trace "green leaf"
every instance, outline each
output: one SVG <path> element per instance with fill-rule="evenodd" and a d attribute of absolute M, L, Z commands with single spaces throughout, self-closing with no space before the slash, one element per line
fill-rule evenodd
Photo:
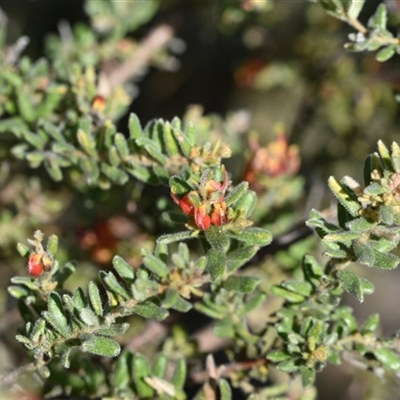
<path fill-rule="evenodd" d="M 226 205 L 229 206 L 235 203 L 248 191 L 249 185 L 247 181 L 244 181 L 235 187 L 226 195 L 225 200 Z"/>
<path fill-rule="evenodd" d="M 28 247 L 20 243 L 18 243 L 17 246 L 17 250 L 20 255 L 25 258 L 28 258 L 30 254 L 31 251 L 30 250 Z"/>
<path fill-rule="evenodd" d="M 62 301 L 60 296 L 57 292 L 52 292 L 49 297 L 48 302 L 48 312 L 43 312 L 42 314 L 45 319 L 59 332 L 66 338 L 70 334 L 70 330 L 68 326 L 68 321 L 64 311 Z"/>
<path fill-rule="evenodd" d="M 379 326 L 380 321 L 380 317 L 378 313 L 370 315 L 363 325 L 361 329 L 362 336 L 363 335 L 373 334 L 376 331 Z"/>
<path fill-rule="evenodd" d="M 119 344 L 115 341 L 109 338 L 104 337 L 100 336 L 92 335 L 89 338 L 83 341 L 80 347 L 83 352 L 87 352 L 101 356 L 106 357 L 114 357 L 118 356 L 121 350 Z"/>
<path fill-rule="evenodd" d="M 35 109 L 34 108 L 31 102 L 32 95 L 22 90 L 18 90 L 17 93 L 17 102 L 20 115 L 28 122 L 33 122 L 36 117 Z"/>
<path fill-rule="evenodd" d="M 338 182 L 335 178 L 331 176 L 328 181 L 328 184 L 333 193 L 339 201 L 344 207 L 353 217 L 357 217 L 360 210 L 361 206 L 357 199 L 356 195 L 346 186 L 343 184 Z"/>
<path fill-rule="evenodd" d="M 228 382 L 224 379 L 220 379 L 218 383 L 220 394 L 219 400 L 231 400 L 232 398 L 232 393 L 231 388 Z"/>
<path fill-rule="evenodd" d="M 217 226 L 211 226 L 210 228 L 205 231 L 205 237 L 206 239 L 213 249 L 226 253 L 225 252 L 229 249 L 230 243 L 229 237 L 226 231 Z"/>
<path fill-rule="evenodd" d="M 260 279 L 255 277 L 247 276 L 231 276 L 223 282 L 222 286 L 227 290 L 231 290 L 236 291 L 242 293 L 249 293 L 253 292 L 260 281 Z"/>
<path fill-rule="evenodd" d="M 185 157 L 189 158 L 191 154 L 191 151 L 193 147 L 189 142 L 189 141 L 185 134 L 182 133 L 180 128 L 174 127 L 174 134 L 177 141 L 180 147 L 182 153 Z"/>
<path fill-rule="evenodd" d="M 136 305 L 133 309 L 133 312 L 147 319 L 150 318 L 155 320 L 160 321 L 164 319 L 168 316 L 168 312 L 166 309 L 159 307 L 150 301 L 148 301 L 141 304 Z"/>
<path fill-rule="evenodd" d="M 302 381 L 304 387 L 309 387 L 313 385 L 315 381 L 316 373 L 317 372 L 313 369 L 304 367 L 301 367 L 300 370 Z"/>
<path fill-rule="evenodd" d="M 283 298 L 291 303 L 297 303 L 301 302 L 305 300 L 304 296 L 301 295 L 293 292 L 282 287 L 278 286 L 273 286 L 271 290 L 274 294 L 279 296 Z"/>
<path fill-rule="evenodd" d="M 228 253 L 227 258 L 228 272 L 232 273 L 242 266 L 248 261 L 253 258 L 259 249 L 259 247 L 255 246 L 244 246 L 237 249 Z"/>
<path fill-rule="evenodd" d="M 47 243 L 47 249 L 46 247 L 47 253 L 48 253 L 52 256 L 54 256 L 56 254 L 58 246 L 58 238 L 56 235 L 52 235 L 48 238 Z"/>
<path fill-rule="evenodd" d="M 123 389 L 129 384 L 131 377 L 132 368 L 131 367 L 133 363 L 133 357 L 132 353 L 128 351 L 124 351 L 118 358 L 114 372 L 111 379 L 113 387 Z"/>
<path fill-rule="evenodd" d="M 312 290 L 312 286 L 310 283 L 305 281 L 301 281 L 287 280 L 282 283 L 281 286 L 291 291 L 299 294 L 306 297 L 311 295 Z"/>
<path fill-rule="evenodd" d="M 383 365 L 391 370 L 395 371 L 399 371 L 400 369 L 400 359 L 398 355 L 391 350 L 386 348 L 378 348 L 380 349 L 373 350 L 373 352 L 375 356 Z"/>
<path fill-rule="evenodd" d="M 59 182 L 63 179 L 63 175 L 60 166 L 54 156 L 50 156 L 50 157 L 44 160 L 44 165 L 47 171 L 50 176 L 54 181 Z"/>
<path fill-rule="evenodd" d="M 30 289 L 36 291 L 40 290 L 39 289 L 39 286 L 38 281 L 30 277 L 15 276 L 17 277 L 11 277 L 11 283 L 12 283 L 25 286 Z"/>
<path fill-rule="evenodd" d="M 257 195 L 254 191 L 248 190 L 243 196 L 238 199 L 234 205 L 235 210 L 243 210 L 243 212 L 246 218 L 250 217 L 254 209 L 257 202 Z"/>
<path fill-rule="evenodd" d="M 86 325 L 91 326 L 98 326 L 99 324 L 99 320 L 95 313 L 90 309 L 88 308 L 84 308 L 79 311 L 80 320 L 81 319 Z"/>
<path fill-rule="evenodd" d="M 167 154 L 171 157 L 180 154 L 180 148 L 174 132 L 169 122 L 165 122 L 164 125 L 161 125 L 157 128 L 161 129 L 163 135 L 164 143 Z"/>
<path fill-rule="evenodd" d="M 32 341 L 26 337 L 22 335 L 19 334 L 15 336 L 15 339 L 19 342 L 23 344 L 30 350 L 37 346 L 35 346 L 34 342 L 33 344 Z"/>
<path fill-rule="evenodd" d="M 254 309 L 261 305 L 265 300 L 266 298 L 266 294 L 257 291 L 252 295 L 250 299 L 247 299 L 243 306 L 237 311 L 237 315 L 240 316 L 244 316 L 246 315 Z"/>
<path fill-rule="evenodd" d="M 395 213 L 392 207 L 384 205 L 383 204 L 380 208 L 379 206 L 379 217 L 381 222 L 386 225 L 393 225 L 395 216 Z"/>
<path fill-rule="evenodd" d="M 90 302 L 94 311 L 98 316 L 102 316 L 103 314 L 103 308 L 100 295 L 99 289 L 97 285 L 92 281 L 90 281 L 88 285 L 88 293 Z"/>
<path fill-rule="evenodd" d="M 338 274 L 339 281 L 340 281 L 343 288 L 348 292 L 354 295 L 360 302 L 364 302 L 364 293 L 368 294 L 372 292 L 374 288 L 372 284 L 364 278 L 360 278 L 352 272 L 347 270 L 339 271 Z"/>
<path fill-rule="evenodd" d="M 116 147 L 112 145 L 109 147 L 108 156 L 108 161 L 111 166 L 117 168 L 119 168 L 121 161 L 120 156 Z"/>
<path fill-rule="evenodd" d="M 60 318 L 59 320 L 55 315 L 50 312 L 46 311 L 43 311 L 41 315 L 53 328 L 63 336 L 67 339 L 69 337 L 71 333 L 67 325 L 63 325 L 61 320 L 61 324 L 60 322 Z"/>
<path fill-rule="evenodd" d="M 190 252 L 188 247 L 187 244 L 183 243 L 179 243 L 178 250 L 178 252 L 181 258 L 184 262 L 186 264 L 188 264 L 190 261 Z"/>
<path fill-rule="evenodd" d="M 89 156 L 95 158 L 93 159 L 97 159 L 96 144 L 96 142 L 92 136 L 87 132 L 86 132 L 82 129 L 78 129 L 77 134 L 77 138 L 78 142 L 82 148 Z"/>
<path fill-rule="evenodd" d="M 41 337 L 45 336 L 47 327 L 46 326 L 46 322 L 44 319 L 40 318 L 39 318 L 35 323 L 31 333 L 30 338 L 33 342 L 37 342 L 39 341 Z"/>
<path fill-rule="evenodd" d="M 394 172 L 394 170 L 392 164 L 389 150 L 383 142 L 384 141 L 379 140 L 377 144 L 378 146 L 378 151 L 381 158 L 386 166 L 389 170 Z"/>
<path fill-rule="evenodd" d="M 393 254 L 381 252 L 371 247 L 367 244 L 357 242 L 353 244 L 354 253 L 357 257 L 357 261 L 365 265 L 372 266 L 383 269 L 393 269 L 397 267 L 399 263 L 400 259 Z"/>
<path fill-rule="evenodd" d="M 156 143 L 152 140 L 148 138 L 144 137 L 139 137 L 141 138 L 136 139 L 136 143 L 141 147 L 142 147 L 146 150 L 149 155 L 149 156 L 162 165 L 165 165 L 167 159 L 165 155 L 161 152 Z"/>
<path fill-rule="evenodd" d="M 113 324 L 108 326 L 104 325 L 95 331 L 98 335 L 107 336 L 117 336 L 122 335 L 127 331 L 129 327 L 129 323 L 125 323 L 121 324 Z"/>
<path fill-rule="evenodd" d="M 169 274 L 169 270 L 166 264 L 160 260 L 160 259 L 151 254 L 147 249 L 142 249 L 143 262 L 146 267 L 147 268 L 156 275 L 162 278 L 166 278 Z"/>
<path fill-rule="evenodd" d="M 170 288 L 167 289 L 164 300 L 162 302 L 162 307 L 166 308 L 166 309 L 170 308 L 174 306 L 178 300 L 180 296 L 178 291 L 175 289 L 170 287 Z"/>
<path fill-rule="evenodd" d="M 347 14 L 351 19 L 356 20 L 358 17 L 364 5 L 365 0 L 351 0 L 350 5 L 347 10 Z"/>
<path fill-rule="evenodd" d="M 63 342 L 65 343 L 60 343 L 55 345 L 54 348 L 54 352 L 61 358 L 62 362 L 64 368 L 69 368 L 70 366 L 70 358 L 71 350 L 77 345 L 75 345 Z"/>
<path fill-rule="evenodd" d="M 267 357 L 268 360 L 274 363 L 277 363 L 291 359 L 293 356 L 290 354 L 284 351 L 280 350 L 272 350 L 268 352 Z"/>
<path fill-rule="evenodd" d="M 172 308 L 180 312 L 184 312 L 185 313 L 189 311 L 189 310 L 193 308 L 193 306 L 190 302 L 179 296 L 177 300 L 173 306 L 170 308 Z"/>
<path fill-rule="evenodd" d="M 103 271 L 100 272 L 100 277 L 102 281 L 109 290 L 122 297 L 127 300 L 130 299 L 130 295 L 125 287 L 120 284 L 113 273 L 111 272 L 106 273 Z"/>
<path fill-rule="evenodd" d="M 200 312 L 214 319 L 218 320 L 223 318 L 226 314 L 226 310 L 219 310 L 214 307 L 198 302 L 197 301 L 194 308 Z"/>
<path fill-rule="evenodd" d="M 49 121 L 45 120 L 44 122 L 43 120 L 43 128 L 48 135 L 57 142 L 65 142 L 65 139 L 62 133 L 61 132 L 60 128 L 55 125 Z"/>
<path fill-rule="evenodd" d="M 141 398 L 146 398 L 154 396 L 154 391 L 152 387 L 147 384 L 143 378 L 149 376 L 151 372 L 149 364 L 146 358 L 140 354 L 136 353 L 134 357 L 133 362 L 133 376 L 136 388 Z"/>
<path fill-rule="evenodd" d="M 103 162 L 102 164 L 101 162 L 101 172 L 108 178 L 112 181 L 120 185 L 124 185 L 129 179 L 129 178 L 128 174 L 121 169 Z"/>
<path fill-rule="evenodd" d="M 216 322 L 213 328 L 213 332 L 216 337 L 223 338 L 232 338 L 235 336 L 235 332 L 232 319 L 230 316 L 222 319 Z"/>
<path fill-rule="evenodd" d="M 152 370 L 152 375 L 162 378 L 164 377 L 167 371 L 168 366 L 169 362 L 168 357 L 162 353 L 158 353 L 153 363 Z"/>
<path fill-rule="evenodd" d="M 75 291 L 73 296 L 73 300 L 76 308 L 79 309 L 85 307 L 86 303 L 86 301 L 85 296 L 83 291 L 79 286 Z"/>
<path fill-rule="evenodd" d="M 29 294 L 33 293 L 32 292 L 23 287 L 11 285 L 7 287 L 8 293 L 13 297 L 18 299 L 22 298 L 20 299 L 26 298 Z"/>
<path fill-rule="evenodd" d="M 272 236 L 271 232 L 265 229 L 256 227 L 250 227 L 243 230 L 240 234 L 232 233 L 234 232 L 229 232 L 230 237 L 240 241 L 244 242 L 248 245 L 255 246 L 265 246 L 271 243 L 273 237 Z"/>
<path fill-rule="evenodd" d="M 171 383 L 173 383 L 175 387 L 179 389 L 183 389 L 186 379 L 187 368 L 185 359 L 184 358 L 180 358 L 176 360 L 175 368 L 173 374 L 171 378 Z"/>
<path fill-rule="evenodd" d="M 384 62 L 391 58 L 396 52 L 396 46 L 392 45 L 390 46 L 388 46 L 380 50 L 376 55 L 376 60 L 380 62 Z"/>
<path fill-rule="evenodd" d="M 220 278 L 221 278 L 224 273 L 226 264 L 226 256 L 224 252 L 214 249 L 210 249 L 207 253 L 207 269 L 210 275 L 212 281 L 214 281 Z"/>
<path fill-rule="evenodd" d="M 115 255 L 112 262 L 114 268 L 122 279 L 129 281 L 133 281 L 135 277 L 135 273 L 133 267 L 128 264 L 123 258 L 117 255 Z"/>
<path fill-rule="evenodd" d="M 282 371 L 288 373 L 292 373 L 298 371 L 299 367 L 298 365 L 298 361 L 295 359 L 289 359 L 291 360 L 284 361 L 278 364 L 277 368 Z"/>
<path fill-rule="evenodd" d="M 122 133 L 116 133 L 114 139 L 115 147 L 117 148 L 120 158 L 125 161 L 129 156 L 129 152 L 128 145 L 127 141 L 125 137 Z"/>
<path fill-rule="evenodd" d="M 188 239 L 192 239 L 196 237 L 196 235 L 193 235 L 193 231 L 188 230 L 188 231 L 177 232 L 177 233 L 161 235 L 157 240 L 158 245 L 159 244 L 169 244 Z"/>
<path fill-rule="evenodd" d="M 368 26 L 372 28 L 382 30 L 380 31 L 385 31 L 387 26 L 387 9 L 385 5 L 381 3 L 378 7 L 374 15 L 370 18 L 368 22 Z"/>
<path fill-rule="evenodd" d="M 40 166 L 44 160 L 45 156 L 45 153 L 41 151 L 35 151 L 27 154 L 26 153 L 26 158 L 28 161 L 31 168 L 36 168 Z"/>

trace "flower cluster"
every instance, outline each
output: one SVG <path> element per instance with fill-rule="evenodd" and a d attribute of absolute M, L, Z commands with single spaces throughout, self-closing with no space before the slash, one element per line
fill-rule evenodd
<path fill-rule="evenodd" d="M 227 206 L 224 200 L 227 189 L 229 184 L 226 169 L 222 168 L 223 178 L 222 183 L 214 179 L 211 179 L 212 171 L 208 170 L 202 177 L 197 190 L 193 190 L 184 195 L 182 198 L 178 198 L 172 191 L 171 196 L 175 203 L 178 204 L 186 215 L 193 216 L 195 227 L 203 231 L 209 229 L 212 225 L 217 226 L 225 225 L 229 220 L 227 213 Z"/>
<path fill-rule="evenodd" d="M 252 157 L 247 166 L 244 178 L 251 185 L 257 182 L 260 176 L 276 177 L 283 175 L 294 175 L 298 172 L 300 165 L 299 148 L 295 145 L 289 145 L 287 137 L 284 132 L 279 132 L 276 139 L 270 143 L 265 147 L 261 146 L 256 138 L 250 138 L 249 142 L 249 146 L 253 153 Z"/>

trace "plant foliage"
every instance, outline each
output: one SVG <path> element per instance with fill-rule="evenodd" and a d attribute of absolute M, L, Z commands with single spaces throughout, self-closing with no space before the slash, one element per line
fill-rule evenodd
<path fill-rule="evenodd" d="M 284 229 L 296 222 L 292 211 L 303 194 L 303 179 L 299 176 L 300 158 L 298 146 L 290 145 L 282 127 L 277 126 L 275 138 L 263 146 L 252 132 L 248 136 L 250 155 L 242 155 L 243 141 L 236 114 L 224 118 L 203 116 L 199 108 L 192 107 L 184 118 L 153 119 L 143 127 L 137 114 L 130 112 L 126 126 L 121 123 L 133 98 L 126 84 L 135 80 L 144 66 L 164 67 L 174 58 L 167 46 L 174 34 L 172 28 L 160 27 L 139 43 L 130 34 L 147 24 L 159 10 L 162 2 L 121 2 L 88 0 L 85 4 L 89 25 L 61 26 L 61 36 L 50 36 L 46 44 L 47 56 L 34 61 L 20 54 L 23 41 L 7 47 L 4 24 L 0 31 L 0 125 L 2 186 L 13 180 L 11 166 L 24 177 L 21 185 L 13 189 L 18 202 L 0 213 L 0 225 L 19 228 L 17 251 L 26 265 L 27 275 L 12 277 L 7 291 L 17 304 L 22 323 L 16 339 L 24 348 L 24 364 L 2 371 L 1 380 L 6 394 L 14 399 L 32 392 L 50 399 L 56 396 L 111 399 L 232 399 L 236 396 L 253 399 L 286 399 L 294 393 L 300 399 L 316 399 L 315 376 L 329 363 L 338 365 L 344 360 L 376 373 L 400 371 L 398 336 L 386 337 L 379 330 L 380 316 L 375 313 L 360 325 L 352 308 L 343 302 L 346 291 L 361 302 L 376 289 L 361 268 L 396 269 L 400 260 L 396 252 L 400 239 L 400 145 L 394 142 L 389 149 L 381 140 L 364 162 L 363 184 L 348 176 L 339 180 L 332 176 L 327 182 L 337 202 L 337 213 L 313 210 L 302 229 L 314 229 L 325 251 L 322 257 L 314 241 L 309 245 L 301 235 L 285 243 Z M 65 235 L 53 221 L 68 208 L 61 200 L 64 195 L 82 202 L 89 200 L 102 212 L 102 199 L 110 193 L 133 206 L 138 223 L 127 248 L 108 245 L 96 248 L 99 264 L 106 249 L 114 252 L 97 273 L 86 277 L 87 261 L 72 261 L 74 252 Z M 388 25 L 388 10 L 381 3 L 365 23 L 360 22 L 365 1 L 319 0 L 320 5 L 331 15 L 355 28 L 345 48 L 354 51 L 374 51 L 380 63 L 400 52 L 399 38 Z M 262 19 L 274 11 L 273 2 L 266 1 L 219 2 L 220 30 L 231 35 L 253 19 Z M 27 181 L 34 198 L 42 199 L 32 216 L 21 189 Z M 52 195 L 41 188 L 58 188 L 62 193 L 53 207 Z M 102 68 L 109 59 L 118 63 L 117 72 Z M 210 348 L 202 349 L 201 336 L 212 337 Z M 49 227 L 39 213 L 43 207 L 53 224 Z M 239 160 L 245 167 L 240 177 L 234 164 Z M 150 349 L 137 343 L 143 334 Z M 18 208 L 29 214 L 21 222 Z M 218 350 L 224 350 L 224 361 L 219 361 Z M 24 239 L 37 224 L 32 239 Z M 200 332 L 189 336 L 191 328 Z"/>

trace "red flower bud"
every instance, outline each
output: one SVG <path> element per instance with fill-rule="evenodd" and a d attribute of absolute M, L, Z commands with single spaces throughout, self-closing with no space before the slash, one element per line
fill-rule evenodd
<path fill-rule="evenodd" d="M 171 196 L 175 203 L 179 205 L 184 213 L 187 215 L 193 215 L 194 211 L 194 207 L 190 200 L 189 196 L 190 192 L 189 193 L 185 195 L 182 199 L 180 199 L 173 193 L 171 193 Z"/>
<path fill-rule="evenodd" d="M 27 270 L 30 275 L 36 277 L 40 276 L 44 271 L 44 266 L 42 262 L 42 254 L 35 253 L 31 253 L 28 260 Z"/>
<path fill-rule="evenodd" d="M 51 257 L 45 253 L 38 253 L 32 252 L 29 257 L 27 268 L 28 272 L 31 276 L 36 277 L 40 276 L 43 272 L 47 272 L 50 271 L 53 264 L 53 261 Z"/>
<path fill-rule="evenodd" d="M 198 228 L 202 230 L 206 230 L 210 228 L 211 224 L 211 217 L 206 213 L 207 209 L 206 205 L 202 204 L 194 210 L 194 216 L 195 222 Z"/>

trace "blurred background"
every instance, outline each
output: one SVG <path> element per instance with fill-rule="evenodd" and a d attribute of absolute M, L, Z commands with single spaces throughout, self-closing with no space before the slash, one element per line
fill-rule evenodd
<path fill-rule="evenodd" d="M 379 63 L 373 54 L 350 53 L 343 48 L 351 29 L 341 22 L 327 15 L 318 4 L 302 1 L 247 0 L 243 2 L 170 0 L 160 2 L 160 10 L 149 22 L 134 32 L 133 39 L 140 41 L 154 27 L 166 23 L 174 27 L 176 38 L 173 43 L 174 57 L 162 67 L 148 67 L 131 83 L 130 92 L 135 98 L 129 110 L 138 115 L 143 125 L 152 118 L 171 119 L 175 116 L 183 117 L 191 105 L 201 105 L 205 114 L 227 115 L 233 111 L 240 112 L 249 130 L 258 132 L 261 143 L 265 144 L 274 139 L 278 123 L 287 134 L 290 142 L 299 145 L 302 166 L 300 173 L 305 179 L 306 185 L 305 199 L 299 203 L 298 215 L 305 219 L 311 208 L 323 209 L 329 207 L 332 198 L 325 183 L 330 174 L 340 178 L 345 174 L 362 181 L 362 164 L 366 155 L 375 150 L 377 141 L 381 138 L 388 146 L 394 140 L 399 141 L 399 106 L 393 98 L 400 89 L 400 73 L 398 56 L 385 63 Z M 0 7 L 8 17 L 7 42 L 11 44 L 24 34 L 31 39 L 24 53 L 35 59 L 43 55 L 46 49 L 45 39 L 50 34 L 58 34 L 60 21 L 67 21 L 69 25 L 89 22 L 82 1 L 2 1 Z M 319 400 L 393 399 L 398 397 L 400 386 L 395 377 L 389 378 L 391 385 L 382 384 L 381 380 L 366 371 L 358 371 L 345 364 L 340 367 L 328 367 L 319 376 Z M 400 326 L 400 307 L 396 304 L 400 293 L 400 274 L 398 270 L 387 272 L 364 269 L 357 271 L 375 282 L 376 290 L 362 305 L 348 295 L 345 301 L 356 308 L 358 320 L 362 322 L 372 313 L 379 312 L 382 317 L 382 334 L 393 335 Z M 104 240 L 104 247 L 112 250 L 115 239 L 107 227 L 94 223 L 89 230 L 86 225 L 81 232 L 83 243 L 90 243 L 93 233 Z M 400 23 L 400 7 L 396 1 L 388 1 L 393 27 Z M 381 1 L 367 1 L 360 19 L 365 23 Z M 127 224 L 122 236 L 128 236 L 135 232 L 131 225 Z M 120 120 L 120 127 L 127 126 L 127 116 Z M 120 228 L 126 221 L 121 219 L 115 222 Z M 243 11 L 244 2 L 249 12 Z"/>

